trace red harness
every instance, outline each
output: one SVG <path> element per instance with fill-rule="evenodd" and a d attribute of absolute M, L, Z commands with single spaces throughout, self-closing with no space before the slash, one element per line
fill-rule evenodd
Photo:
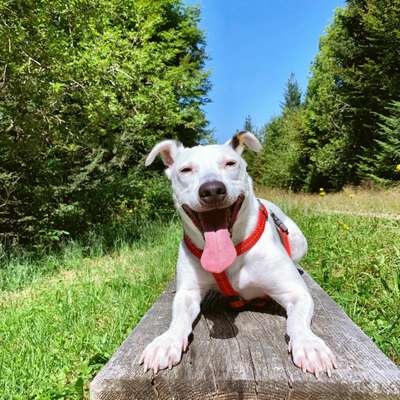
<path fill-rule="evenodd" d="M 237 256 L 239 256 L 251 249 L 257 242 L 263 234 L 268 218 L 268 212 L 264 205 L 260 202 L 257 224 L 251 235 L 235 246 Z M 229 303 L 231 307 L 236 308 L 243 307 L 248 302 L 241 297 L 238 292 L 234 290 L 230 282 L 226 273 L 222 272 L 223 273 L 213 273 L 214 278 L 220 291 L 226 296 L 230 298 Z M 290 242 L 288 236 L 288 229 L 273 212 L 270 213 L 279 233 L 281 241 L 289 256 L 291 256 Z M 185 233 L 184 236 L 184 242 L 189 251 L 200 260 L 203 250 L 198 248 Z M 262 306 L 266 302 L 263 298 Z"/>

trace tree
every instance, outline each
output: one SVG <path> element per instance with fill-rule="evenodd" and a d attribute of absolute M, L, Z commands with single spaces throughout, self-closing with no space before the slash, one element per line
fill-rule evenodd
<path fill-rule="evenodd" d="M 247 164 L 247 169 L 250 175 L 254 178 L 257 176 L 258 170 L 257 159 L 258 161 L 258 156 L 256 153 L 252 152 L 244 152 L 243 156 Z M 258 136 L 258 133 L 256 129 L 253 125 L 252 120 L 250 115 L 247 115 L 244 122 L 243 127 L 243 131 L 248 131 Z"/>
<path fill-rule="evenodd" d="M 289 110 L 293 110 L 297 108 L 301 105 L 301 92 L 298 84 L 295 78 L 295 74 L 291 73 L 286 85 L 284 95 L 284 101 L 280 104 L 283 111 Z"/>
<path fill-rule="evenodd" d="M 383 185 L 389 185 L 400 182 L 400 101 L 392 103 L 388 110 L 390 113 L 388 116 L 380 115 L 379 134 L 378 139 L 376 139 L 376 152 L 368 157 L 364 156 L 362 167 L 366 178 Z"/>
<path fill-rule="evenodd" d="M 245 120 L 243 127 L 243 130 L 248 131 L 253 133 L 255 132 L 255 128 L 253 127 L 252 120 L 250 115 L 248 115 Z"/>
<path fill-rule="evenodd" d="M 163 211 L 165 187 L 151 172 L 142 170 L 144 157 L 154 143 L 165 137 L 176 138 L 190 146 L 205 137 L 206 120 L 201 107 L 206 101 L 209 84 L 204 68 L 204 37 L 197 25 L 199 18 L 199 9 L 182 5 L 179 0 L 162 0 L 155 2 L 148 0 L 129 1 L 110 0 L 67 2 L 60 0 L 36 2 L 11 0 L 0 4 L 0 57 L 2 64 L 0 91 L 0 177 L 1 223 L 5 228 L 2 238 L 11 241 L 23 242 L 54 241 L 66 235 L 76 236 L 95 224 L 108 224 L 115 214 L 127 210 L 140 219 Z M 154 202 L 159 200 L 160 205 L 153 207 Z M 157 193 L 163 197 L 157 200 Z"/>
<path fill-rule="evenodd" d="M 400 30 L 398 22 L 400 18 L 400 0 L 349 0 L 346 7 L 337 11 L 333 22 L 320 42 L 320 51 L 312 68 L 312 76 L 309 82 L 306 99 L 307 125 L 305 146 L 306 160 L 308 172 L 305 187 L 310 190 L 316 190 L 321 186 L 338 190 L 347 183 L 358 184 L 364 176 L 362 167 L 365 157 L 378 151 L 379 123 L 379 114 L 386 115 L 389 104 L 400 97 L 399 51 L 400 45 Z"/>
<path fill-rule="evenodd" d="M 264 135 L 263 148 L 260 154 L 256 160 L 256 165 L 252 168 L 257 172 L 253 173 L 257 183 L 271 187 L 286 188 L 290 188 L 296 191 L 301 189 L 303 183 L 302 179 L 301 158 L 301 139 L 304 127 L 304 110 L 300 108 L 296 110 L 288 110 L 280 116 L 273 118 L 264 128 Z"/>
<path fill-rule="evenodd" d="M 358 184 L 365 178 L 397 181 L 398 176 L 392 165 L 394 159 L 390 155 L 392 151 L 397 151 L 397 133 L 395 126 L 398 114 L 391 104 L 400 99 L 400 70 L 399 66 L 400 52 L 400 0 L 348 0 L 346 7 L 337 9 L 333 21 L 320 41 L 320 49 L 313 63 L 304 103 L 301 105 L 301 94 L 293 74 L 289 78 L 285 90 L 281 116 L 274 119 L 265 129 L 265 149 L 257 161 L 260 172 L 257 177 L 258 181 L 269 185 L 289 186 L 310 191 L 318 191 L 320 187 L 332 190 L 340 190 L 345 184 Z M 262 157 L 266 167 L 259 162 Z"/>
<path fill-rule="evenodd" d="M 257 183 L 273 187 L 289 187 L 295 190 L 299 190 L 302 185 L 300 161 L 302 156 L 301 149 L 301 143 L 304 127 L 304 111 L 301 105 L 301 94 L 293 74 L 291 74 L 284 92 L 283 113 L 279 116 L 275 117 L 256 134 L 263 144 L 263 148 L 260 154 L 256 155 L 253 153 L 245 155 L 248 166 L 248 170 Z M 251 127 L 251 118 L 247 117 L 245 123 L 245 129 Z"/>

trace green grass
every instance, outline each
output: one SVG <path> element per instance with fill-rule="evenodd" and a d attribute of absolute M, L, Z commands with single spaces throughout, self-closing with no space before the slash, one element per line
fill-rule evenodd
<path fill-rule="evenodd" d="M 28 258 L 19 257 L 10 259 L 0 273 L 0 399 L 76 399 L 87 398 L 88 382 L 107 360 L 155 300 L 174 273 L 178 245 L 181 235 L 181 227 L 177 222 L 168 225 L 145 228 L 142 239 L 132 244 L 121 242 L 113 252 L 106 252 L 98 242 L 94 241 L 90 252 L 76 244 L 69 245 L 63 252 L 34 261 Z M 309 254 L 301 264 L 345 310 L 354 321 L 371 337 L 384 352 L 396 362 L 400 361 L 400 327 L 398 311 L 400 307 L 399 275 L 400 271 L 400 222 L 374 218 L 318 214 L 287 203 L 282 205 L 304 230 L 310 245 Z"/>
<path fill-rule="evenodd" d="M 389 221 L 385 219 L 349 216 L 350 215 L 327 215 L 315 214 L 299 209 L 291 209 L 290 214 L 298 222 L 309 241 L 309 249 L 308 256 L 300 263 L 345 311 L 355 323 L 359 325 L 394 362 L 400 363 L 400 254 L 400 221 Z"/>
<path fill-rule="evenodd" d="M 12 268 L 7 268 L 2 274 L 0 301 L 0 399 L 78 399 L 87 396 L 87 385 L 93 375 L 107 360 L 155 300 L 173 274 L 181 231 L 175 223 L 167 226 L 150 228 L 142 240 L 131 245 L 121 244 L 119 249 L 111 254 L 94 257 L 84 257 L 79 245 L 71 246 L 62 254 L 57 257 L 48 257 L 43 260 L 44 272 L 40 274 L 38 261 L 32 265 L 32 272 L 26 259 L 9 261 L 11 265 L 17 266 L 17 278 L 13 279 Z M 28 284 L 23 284 L 24 276 Z"/>

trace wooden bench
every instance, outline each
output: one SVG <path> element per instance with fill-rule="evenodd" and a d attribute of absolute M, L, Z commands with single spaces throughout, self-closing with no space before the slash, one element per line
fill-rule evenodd
<path fill-rule="evenodd" d="M 313 375 L 303 373 L 295 367 L 288 352 L 285 337 L 285 312 L 273 301 L 262 310 L 237 312 L 228 309 L 218 294 L 211 294 L 204 302 L 201 315 L 195 323 L 193 340 L 179 365 L 170 370 L 161 371 L 155 375 L 151 372 L 144 373 L 138 361 L 142 351 L 149 342 L 167 329 L 171 316 L 171 307 L 174 291 L 173 284 L 166 290 L 91 383 L 90 388 L 91 400 L 211 399 L 237 400 L 242 399 L 357 399 L 361 400 L 376 399 L 400 399 L 400 371 L 348 317 L 342 310 L 305 272 L 304 277 L 312 293 L 315 303 L 315 316 L 312 329 L 324 339 L 337 356 L 340 365 L 331 378 L 324 375 L 317 380 Z"/>

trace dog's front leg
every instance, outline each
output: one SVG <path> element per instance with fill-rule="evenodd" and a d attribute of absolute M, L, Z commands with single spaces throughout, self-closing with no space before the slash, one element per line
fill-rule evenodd
<path fill-rule="evenodd" d="M 255 277 L 257 284 L 265 290 L 265 294 L 269 296 L 282 306 L 286 310 L 287 318 L 287 327 L 286 331 L 290 340 L 288 346 L 289 351 L 291 352 L 294 364 L 305 372 L 309 372 L 318 376 L 320 372 L 325 372 L 330 376 L 334 367 L 336 369 L 336 360 L 334 355 L 324 341 L 312 332 L 311 327 L 311 322 L 314 310 L 314 305 L 313 300 L 306 284 L 299 273 L 296 265 L 287 255 L 282 246 L 275 246 L 273 241 L 269 248 L 269 252 L 265 254 L 264 260 L 259 261 L 259 266 L 256 261 L 253 274 L 261 270 L 265 272 Z M 259 268 L 264 265 L 264 269 Z"/>
<path fill-rule="evenodd" d="M 170 368 L 175 365 L 181 360 L 182 352 L 185 351 L 188 345 L 188 337 L 192 331 L 192 325 L 200 311 L 200 305 L 202 298 L 205 294 L 203 290 L 199 288 L 195 289 L 189 289 L 181 288 L 176 292 L 173 303 L 172 320 L 168 330 L 156 338 L 146 347 L 141 356 L 140 363 L 143 363 L 145 371 L 152 369 L 156 372 L 161 369 Z"/>
<path fill-rule="evenodd" d="M 289 344 L 289 351 L 291 351 L 294 363 L 305 372 L 307 371 L 313 373 L 318 377 L 320 372 L 326 372 L 330 377 L 333 368 L 336 368 L 336 361 L 335 357 L 323 340 L 313 333 L 310 327 L 314 308 L 313 300 L 307 289 L 299 285 L 291 291 L 282 296 L 277 300 L 285 307 L 287 314 L 287 333 L 290 339 Z"/>

